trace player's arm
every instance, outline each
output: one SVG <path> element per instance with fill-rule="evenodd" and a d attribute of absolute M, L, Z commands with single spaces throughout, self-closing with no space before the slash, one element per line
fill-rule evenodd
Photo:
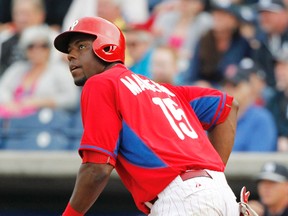
<path fill-rule="evenodd" d="M 72 196 L 71 195 L 70 201 L 63 215 L 64 216 L 80 216 L 85 214 L 93 204 L 96 200 L 105 187 L 109 179 L 111 173 L 114 167 L 112 165 L 108 164 L 84 163 L 83 163 L 79 169 L 75 185 Z"/>
<path fill-rule="evenodd" d="M 238 103 L 234 99 L 232 104 L 231 109 L 225 121 L 222 123 L 215 125 L 208 133 L 209 138 L 212 144 L 216 150 L 219 154 L 225 164 L 227 164 L 227 162 L 231 153 L 234 143 L 234 139 L 236 131 L 237 119 Z"/>

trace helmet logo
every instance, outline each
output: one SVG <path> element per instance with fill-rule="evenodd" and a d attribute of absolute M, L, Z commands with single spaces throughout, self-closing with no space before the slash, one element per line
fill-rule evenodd
<path fill-rule="evenodd" d="M 69 31 L 75 30 L 74 29 L 77 25 L 79 22 L 79 20 L 75 20 L 71 27 L 69 29 Z"/>

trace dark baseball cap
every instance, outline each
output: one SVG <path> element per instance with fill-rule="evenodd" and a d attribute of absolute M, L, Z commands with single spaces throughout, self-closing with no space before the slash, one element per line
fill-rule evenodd
<path fill-rule="evenodd" d="M 227 2 L 229 3 L 225 2 L 224 3 L 217 1 L 215 1 L 211 3 L 211 11 L 220 10 L 218 11 L 223 11 L 230 14 L 234 16 L 238 19 L 240 20 L 241 18 L 240 11 L 240 7 L 238 5 L 234 4 Z"/>
<path fill-rule="evenodd" d="M 260 78 L 264 80 L 265 80 L 266 76 L 265 72 L 261 69 L 261 68 L 253 59 L 249 58 L 243 58 L 240 62 L 238 66 L 239 71 L 243 73 L 246 73 L 249 77 L 251 74 L 255 74 Z"/>
<path fill-rule="evenodd" d="M 250 75 L 252 74 L 256 74 L 260 79 L 265 80 L 266 75 L 262 69 L 250 58 L 243 58 L 238 65 L 234 65 L 228 66 L 225 72 L 225 82 L 231 83 L 235 85 L 238 85 L 240 82 L 245 81 L 249 81 Z"/>
<path fill-rule="evenodd" d="M 229 83 L 235 85 L 237 85 L 241 82 L 246 81 L 246 83 L 249 79 L 249 74 L 245 72 L 247 71 L 243 71 L 238 67 L 240 66 L 234 65 L 229 65 L 226 69 L 225 71 L 224 80 L 225 83 Z"/>
<path fill-rule="evenodd" d="M 283 0 L 259 0 L 258 5 L 257 3 L 257 7 L 258 11 L 267 11 L 276 12 L 281 11 L 286 9 L 285 2 L 284 4 Z"/>
<path fill-rule="evenodd" d="M 284 182 L 288 181 L 288 171 L 287 167 L 282 164 L 274 162 L 266 162 L 262 167 L 260 172 L 257 176 L 256 179 L 257 181 L 266 180 L 277 182 Z"/>

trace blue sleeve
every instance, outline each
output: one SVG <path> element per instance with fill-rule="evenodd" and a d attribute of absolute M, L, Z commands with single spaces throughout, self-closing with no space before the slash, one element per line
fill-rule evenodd
<path fill-rule="evenodd" d="M 212 127 L 225 121 L 231 109 L 233 101 L 233 97 L 217 89 L 213 88 L 206 88 L 195 86 L 174 86 L 166 84 L 164 85 L 184 100 L 188 102 L 191 108 L 204 129 L 207 130 L 212 129 Z"/>
<path fill-rule="evenodd" d="M 217 95 L 209 96 L 205 96 L 197 98 L 190 102 L 190 104 L 195 113 L 203 126 L 206 130 L 212 128 L 218 121 L 224 109 L 226 102 L 226 96 L 224 93 L 221 97 L 221 95 L 215 96 Z"/>

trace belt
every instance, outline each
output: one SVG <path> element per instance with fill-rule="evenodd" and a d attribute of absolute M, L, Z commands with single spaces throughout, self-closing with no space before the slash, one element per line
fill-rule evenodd
<path fill-rule="evenodd" d="M 209 173 L 205 170 L 188 170 L 184 172 L 185 173 L 180 174 L 181 179 L 184 181 L 185 181 L 192 178 L 199 177 L 205 177 L 212 178 Z"/>
<path fill-rule="evenodd" d="M 212 179 L 211 175 L 205 170 L 188 170 L 184 172 L 179 175 L 183 181 L 184 181 L 197 177 L 207 177 Z M 145 205 L 149 208 L 151 209 L 154 203 L 158 200 L 158 196 L 156 196 L 156 197 L 148 202 L 145 202 Z"/>

